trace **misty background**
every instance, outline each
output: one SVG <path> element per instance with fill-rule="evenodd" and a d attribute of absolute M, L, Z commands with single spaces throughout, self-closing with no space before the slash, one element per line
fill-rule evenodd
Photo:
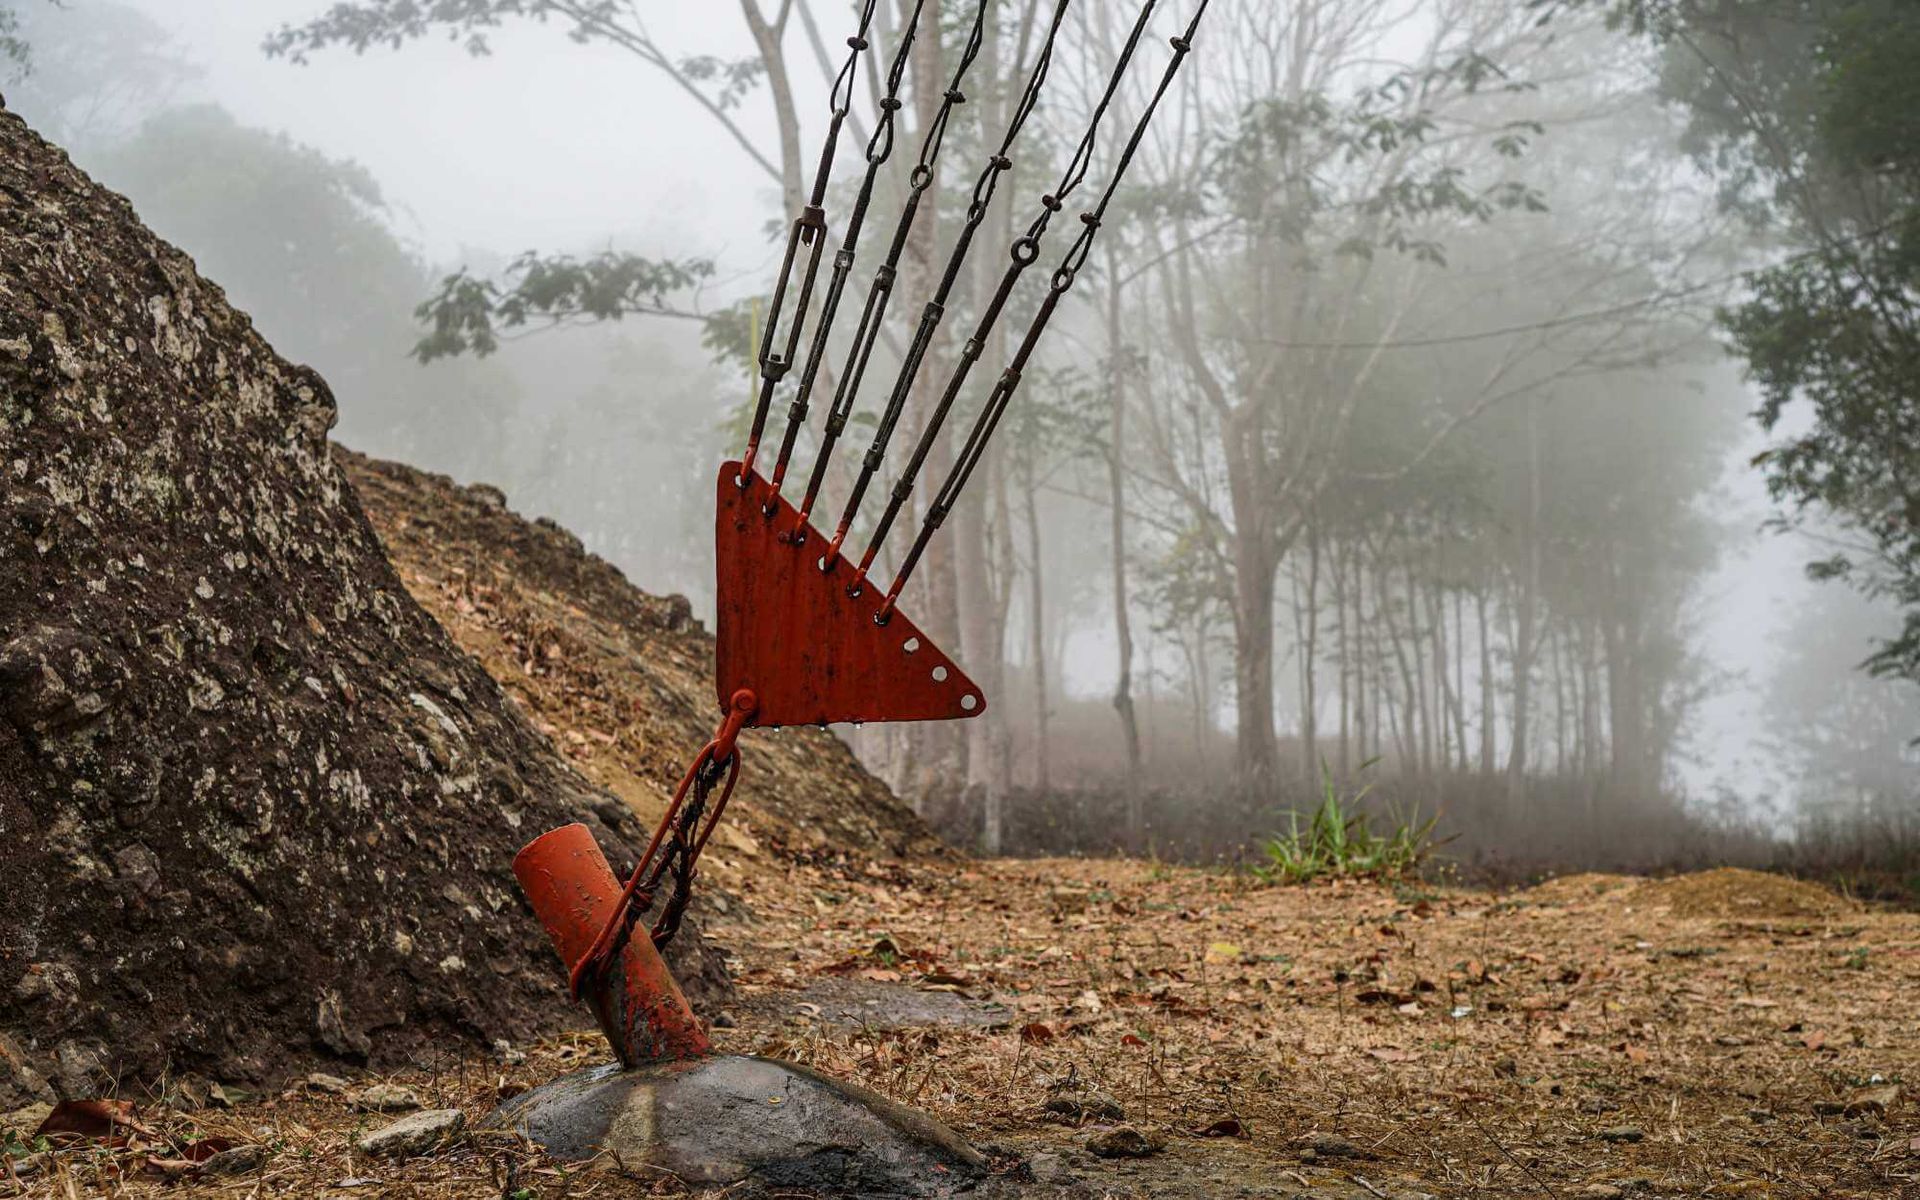
<path fill-rule="evenodd" d="M 989 692 L 992 721 L 955 733 L 844 731 L 863 756 L 955 840 L 1001 850 L 1151 848 L 1208 856 L 1261 833 L 1328 775 L 1461 823 L 1463 857 L 1541 865 L 1664 865 L 1694 853 L 1766 857 L 1772 841 L 1836 823 L 1872 832 L 1920 807 L 1920 707 L 1913 684 L 1856 670 L 1899 613 L 1804 571 L 1822 539 L 1765 528 L 1775 509 L 1751 460 L 1775 439 L 1748 418 L 1761 402 L 1712 323 L 1747 268 L 1782 251 L 1726 215 L 1683 145 L 1685 121 L 1658 94 L 1661 66 L 1646 48 L 1576 14 L 1541 32 L 1523 6 L 1452 1 L 1299 5 L 1219 0 L 1114 223 L 1017 403 L 973 535 L 980 548 L 905 597 L 957 656 Z M 403 45 L 266 54 L 265 39 L 325 15 L 323 0 L 24 0 L 16 15 L 32 58 L 0 84 L 6 102 L 190 254 L 288 357 L 312 363 L 335 389 L 343 445 L 502 489 L 519 512 L 554 518 L 648 591 L 685 593 L 710 621 L 712 472 L 736 452 L 754 381 L 737 326 L 755 327 L 780 260 L 791 182 L 768 172 L 684 89 L 616 44 L 570 36 L 566 20 L 506 20 L 480 33 L 436 29 Z M 660 314 L 507 329 L 497 352 L 416 361 L 417 308 L 454 272 L 498 280 L 524 252 L 710 263 Z M 1301 429 L 1337 417 L 1357 433 L 1275 449 L 1261 488 L 1301 494 L 1299 528 L 1274 561 L 1266 749 L 1247 733 L 1244 661 L 1259 639 L 1238 625 L 1232 447 L 1210 424 L 1208 387 L 1247 392 L 1297 385 Z M 995 272 L 1067 155 L 1132 10 L 1096 3 L 1066 24 L 1058 65 L 977 253 Z M 752 62 L 759 48 L 733 6 L 656 3 L 630 10 L 676 64 Z M 1439 132 L 1397 128 L 1405 152 L 1351 135 L 1299 97 L 1379 91 L 1400 70 L 1436 95 Z M 829 74 L 798 19 L 782 38 L 807 171 L 825 127 Z M 981 95 L 963 114 L 941 169 L 942 258 L 982 152 Z M 865 288 L 919 141 L 909 120 L 867 230 L 853 286 Z M 1387 161 L 1406 173 L 1387 232 L 1357 253 L 1339 214 L 1364 211 Z M 782 132 L 760 77 L 724 106 L 747 140 L 775 159 Z M 1118 119 L 1130 122 L 1185 12 L 1169 8 L 1141 52 Z M 921 295 L 908 285 L 893 303 L 893 333 L 860 406 L 874 408 Z M 808 11 L 836 68 L 851 6 L 819 0 Z M 1001 77 L 1019 78 L 1017 2 L 993 32 Z M 1122 497 L 1127 632 L 1116 615 L 1112 497 Z M 863 63 L 854 118 L 869 127 L 885 35 Z M 864 135 L 843 146 L 832 207 L 837 232 Z M 963 7 L 949 3 L 932 61 L 950 70 Z M 1498 74 L 1467 80 L 1459 51 L 1497 45 Z M 943 378 L 972 310 L 952 319 L 931 374 Z M 1136 750 L 1112 703 L 1126 662 Z M 1274 166 L 1320 138 L 1312 171 Z M 1228 801 L 1250 761 L 1267 786 Z M 1103 183 L 1118 133 L 1108 134 L 1089 186 Z M 1112 451 L 1115 395 L 1129 431 Z M 1044 263 L 1073 235 L 1063 218 Z M 963 627 L 989 605 L 998 627 Z"/>

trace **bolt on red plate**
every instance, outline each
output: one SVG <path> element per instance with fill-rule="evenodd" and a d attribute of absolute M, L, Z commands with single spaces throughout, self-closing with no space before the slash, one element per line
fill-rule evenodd
<path fill-rule="evenodd" d="M 721 467 L 717 484 L 716 553 L 717 581 L 716 670 L 719 701 L 723 709 L 738 689 L 751 688 L 759 700 L 751 725 L 763 727 L 851 722 L 960 719 L 981 715 L 987 705 L 982 691 L 896 607 L 885 625 L 874 622 L 886 588 L 859 577 L 854 563 L 841 556 L 823 569 L 823 554 L 830 543 L 757 473 L 750 473 L 741 487 L 741 463 L 732 460 Z"/>

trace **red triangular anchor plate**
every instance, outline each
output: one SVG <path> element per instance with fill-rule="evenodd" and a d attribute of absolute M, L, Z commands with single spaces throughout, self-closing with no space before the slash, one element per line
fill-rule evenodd
<path fill-rule="evenodd" d="M 987 703 L 979 688 L 897 608 L 883 627 L 873 621 L 886 590 L 871 581 L 850 597 L 856 566 L 842 557 L 826 572 L 819 565 L 829 541 L 809 524 L 802 526 L 796 508 L 777 497 L 772 516 L 764 512 L 773 490 L 756 472 L 740 487 L 740 462 L 728 462 L 721 468 L 717 488 L 716 553 L 717 577 L 716 667 L 718 694 L 723 711 L 737 689 L 752 689 L 759 703 L 750 725 L 765 727 L 851 722 L 957 719 L 981 715 Z"/>

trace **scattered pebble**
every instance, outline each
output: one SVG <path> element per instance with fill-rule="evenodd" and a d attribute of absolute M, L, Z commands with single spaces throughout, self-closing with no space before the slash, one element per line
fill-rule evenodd
<path fill-rule="evenodd" d="M 362 1111 L 386 1113 L 403 1112 L 422 1108 L 422 1102 L 417 1093 L 409 1088 L 388 1084 L 376 1084 L 364 1090 L 353 1100 L 353 1107 Z"/>
<path fill-rule="evenodd" d="M 1165 1138 L 1156 1133 L 1144 1132 L 1132 1126 L 1123 1125 L 1096 1132 L 1087 1139 L 1086 1150 L 1100 1158 L 1141 1158 L 1157 1154 L 1165 1148 Z"/>
<path fill-rule="evenodd" d="M 1092 1121 L 1115 1122 L 1123 1121 L 1126 1115 L 1123 1106 L 1110 1095 L 1099 1091 L 1092 1091 L 1082 1094 L 1065 1094 L 1052 1097 L 1044 1102 L 1043 1109 L 1048 1113 L 1074 1121 Z"/>
<path fill-rule="evenodd" d="M 1301 1142 L 1307 1151 L 1316 1157 L 1333 1158 L 1369 1159 L 1376 1157 L 1348 1139 L 1331 1133 L 1316 1133 L 1302 1137 Z"/>
<path fill-rule="evenodd" d="M 1859 1089 L 1852 1093 L 1843 1107 L 1843 1112 L 1845 1116 L 1881 1115 L 1898 1105 L 1902 1091 L 1898 1084 L 1885 1084 Z"/>
<path fill-rule="evenodd" d="M 249 1144 L 234 1147 L 217 1153 L 206 1159 L 201 1165 L 202 1172 L 212 1175 L 238 1175 L 252 1173 L 265 1165 L 269 1156 L 268 1147 L 258 1144 Z"/>
<path fill-rule="evenodd" d="M 347 1080 L 330 1074 L 316 1072 L 308 1075 L 304 1081 L 307 1087 L 326 1094 L 334 1095 L 343 1094 L 349 1087 Z"/>
<path fill-rule="evenodd" d="M 402 1158 L 419 1156 L 433 1151 L 464 1128 L 465 1114 L 459 1109 L 435 1109 L 411 1114 L 380 1129 L 364 1135 L 354 1143 L 360 1152 L 372 1157 Z"/>
<path fill-rule="evenodd" d="M 33 1103 L 13 1111 L 0 1118 L 0 1129 L 12 1130 L 24 1138 L 32 1135 L 53 1111 L 52 1105 L 45 1103 Z"/>
<path fill-rule="evenodd" d="M 1635 1126 L 1625 1125 L 1604 1129 L 1599 1135 L 1600 1139 L 1607 1142 L 1617 1144 L 1629 1144 L 1641 1142 L 1645 1136 L 1643 1130 Z"/>

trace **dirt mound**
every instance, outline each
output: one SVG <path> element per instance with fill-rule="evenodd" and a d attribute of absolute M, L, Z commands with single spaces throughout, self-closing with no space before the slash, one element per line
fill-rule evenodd
<path fill-rule="evenodd" d="M 1764 918 L 1827 917 L 1848 911 L 1849 905 L 1842 898 L 1820 886 L 1779 875 L 1737 868 L 1722 868 L 1651 883 L 1638 898 L 1639 904 L 1668 907 L 1674 916 L 1702 918 Z"/>
<path fill-rule="evenodd" d="M 484 485 L 462 487 L 445 478 L 336 449 L 336 453 L 408 589 L 496 679 L 585 776 L 617 795 L 650 822 L 659 815 L 690 758 L 712 734 L 720 715 L 712 681 L 713 641 L 682 598 L 647 595 L 554 522 L 518 517 L 498 490 Z M 869 859 L 941 853 L 941 845 L 906 805 L 863 769 L 836 736 L 817 729 L 747 732 L 738 794 L 701 868 L 711 882 L 737 894 L 785 886 L 783 872 L 765 870 L 769 860 Z"/>
<path fill-rule="evenodd" d="M 0 112 L 0 872 L 0 1105 L 126 1086 L 168 1069 L 245 1083 L 313 1053 L 388 1062 L 421 1048 L 522 1037 L 562 1016 L 555 962 L 507 873 L 513 851 L 535 832 L 573 819 L 588 820 L 618 861 L 643 834 L 638 822 L 579 778 L 402 587 L 327 448 L 335 405 L 322 379 L 279 358 L 185 256 L 149 234 L 124 199 L 95 185 L 13 115 Z"/>
<path fill-rule="evenodd" d="M 1525 891 L 1525 898 L 1536 903 L 1559 904 L 1580 904 L 1602 899 L 1642 885 L 1645 881 L 1637 877 L 1595 872 L 1584 872 L 1547 879 Z"/>

